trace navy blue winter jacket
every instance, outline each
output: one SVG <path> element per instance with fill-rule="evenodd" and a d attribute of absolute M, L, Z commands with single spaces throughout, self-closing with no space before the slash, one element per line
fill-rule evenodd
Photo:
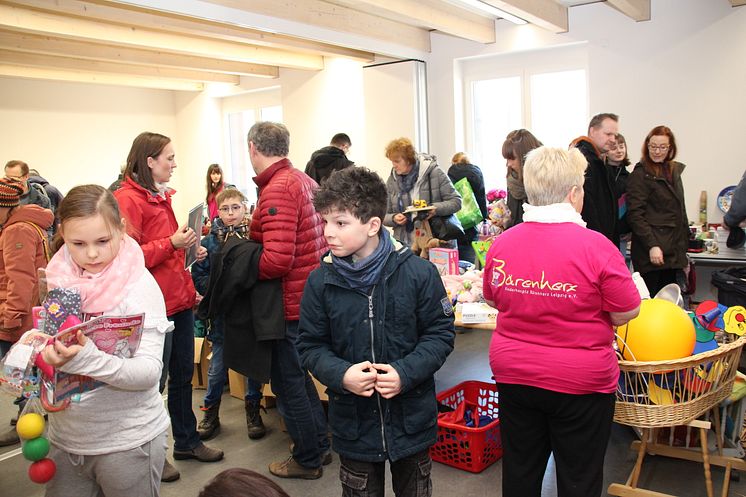
<path fill-rule="evenodd" d="M 329 253 L 322 260 L 321 266 L 309 275 L 302 298 L 297 347 L 303 364 L 322 383 L 328 387 L 329 403 L 328 417 L 335 451 L 346 457 L 362 461 L 395 461 L 426 449 L 434 443 L 437 430 L 437 407 L 434 376 L 454 347 L 454 323 L 453 310 L 436 268 L 429 262 L 416 256 L 396 241 L 395 251 L 391 253 L 384 267 L 381 279 L 369 295 L 361 291 L 351 289 L 346 281 L 333 268 Z M 374 393 L 372 397 L 362 397 L 346 391 L 341 384 L 348 367 L 366 361 L 393 365 L 401 379 L 401 393 L 387 400 Z"/>

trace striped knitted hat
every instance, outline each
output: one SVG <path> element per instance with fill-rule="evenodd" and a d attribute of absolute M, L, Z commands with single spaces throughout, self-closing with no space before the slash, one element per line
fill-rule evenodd
<path fill-rule="evenodd" d="M 13 207 L 18 206 L 20 202 L 20 198 L 24 191 L 21 183 L 15 180 L 7 178 L 0 178 L 0 207 Z"/>

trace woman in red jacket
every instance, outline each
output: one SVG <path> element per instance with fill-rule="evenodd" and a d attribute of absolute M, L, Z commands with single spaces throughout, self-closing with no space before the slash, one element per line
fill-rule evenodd
<path fill-rule="evenodd" d="M 160 384 L 163 390 L 166 369 L 168 373 L 168 405 L 174 439 L 174 459 L 196 459 L 203 462 L 219 461 L 224 456 L 221 450 L 208 448 L 200 441 L 196 427 L 196 419 L 192 409 L 192 385 L 194 346 L 194 318 L 192 310 L 197 295 L 190 275 L 184 266 L 186 249 L 198 242 L 198 237 L 190 227 L 178 226 L 171 204 L 171 196 L 176 192 L 166 186 L 176 165 L 173 145 L 168 137 L 156 133 L 144 132 L 135 139 L 129 154 L 121 188 L 115 192 L 121 213 L 126 220 L 128 234 L 138 242 L 142 249 L 146 265 L 158 283 L 166 303 L 168 319 L 174 323 L 174 330 L 167 337 L 164 349 L 164 375 Z M 179 478 L 179 474 L 167 461 L 161 480 L 172 481 Z M 204 259 L 207 250 L 200 246 L 197 261 Z"/>

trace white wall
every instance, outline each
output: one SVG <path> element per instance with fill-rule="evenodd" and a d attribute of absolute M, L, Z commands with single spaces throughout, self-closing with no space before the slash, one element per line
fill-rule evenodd
<path fill-rule="evenodd" d="M 294 70 L 281 70 L 279 81 L 281 88 L 284 123 L 290 131 L 290 151 L 289 158 L 298 169 L 303 170 L 313 151 L 328 145 L 333 135 L 341 132 L 348 133 L 352 142 L 352 147 L 348 156 L 352 161 L 360 161 L 366 156 L 364 106 L 362 63 L 352 60 L 337 58 L 325 58 L 325 67 L 323 71 L 313 72 Z"/>
<path fill-rule="evenodd" d="M 0 139 L 1 163 L 16 159 L 24 160 L 32 168 L 36 168 L 45 178 L 64 192 L 78 184 L 95 183 L 107 186 L 116 179 L 129 151 L 133 139 L 143 131 L 152 131 L 174 137 L 177 128 L 172 91 L 139 89 L 100 85 L 7 78 L 0 78 L 0 120 L 3 124 Z"/>
<path fill-rule="evenodd" d="M 633 162 L 637 160 L 643 139 L 651 128 L 660 124 L 668 125 L 675 133 L 679 147 L 678 159 L 688 165 L 684 178 L 689 219 L 696 219 L 700 189 L 706 189 L 709 195 L 708 216 L 710 222 L 720 222 L 722 215 L 715 205 L 715 197 L 722 188 L 738 182 L 746 165 L 737 148 L 744 134 L 742 117 L 746 104 L 746 8 L 733 8 L 725 1 L 681 0 L 652 0 L 652 21 L 637 23 L 601 3 L 570 8 L 570 33 L 555 35 L 530 25 L 515 26 L 503 21 L 497 23 L 497 43 L 487 46 L 456 39 L 445 35 L 433 34 L 433 52 L 428 60 L 431 143 L 431 151 L 441 157 L 449 157 L 463 142 L 463 129 L 456 122 L 459 103 L 455 97 L 461 91 L 455 66 L 460 58 L 541 49 L 576 42 L 588 42 L 590 113 L 613 112 L 621 114 L 620 130 L 627 138 Z M 495 137 L 495 147 L 501 147 L 503 137 Z M 489 164 L 482 167 L 504 167 L 504 164 Z M 585 134 L 586 130 L 579 129 L 577 135 Z"/>

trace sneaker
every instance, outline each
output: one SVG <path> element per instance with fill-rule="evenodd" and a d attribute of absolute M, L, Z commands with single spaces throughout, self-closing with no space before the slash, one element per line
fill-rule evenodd
<path fill-rule="evenodd" d="M 274 462 L 269 465 L 269 471 L 274 475 L 281 478 L 297 478 L 310 480 L 319 478 L 323 475 L 323 471 L 322 467 L 316 468 L 307 468 L 300 465 L 291 456 L 287 459 L 279 462 Z"/>
<path fill-rule="evenodd" d="M 321 458 L 322 462 L 322 466 L 326 466 L 332 463 L 333 459 L 332 453 L 331 449 L 328 449 L 322 453 Z M 290 442 L 289 449 L 292 455 L 294 448 L 294 442 Z"/>
<path fill-rule="evenodd" d="M 178 480 L 180 477 L 180 473 L 167 459 L 164 460 L 164 464 L 161 477 L 161 482 L 172 482 Z"/>
<path fill-rule="evenodd" d="M 216 462 L 222 460 L 224 456 L 223 450 L 210 448 L 201 442 L 199 445 L 192 449 L 184 451 L 174 449 L 173 454 L 175 460 L 195 459 L 201 462 Z"/>

